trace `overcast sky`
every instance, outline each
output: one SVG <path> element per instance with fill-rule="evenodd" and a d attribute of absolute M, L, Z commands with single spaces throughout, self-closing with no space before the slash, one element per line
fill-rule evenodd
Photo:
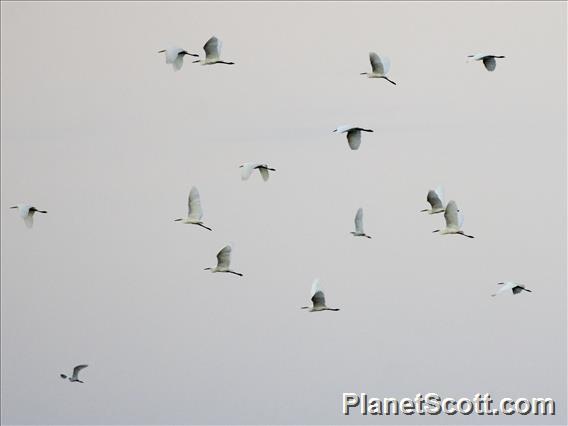
<path fill-rule="evenodd" d="M 2 424 L 492 424 L 566 424 L 566 2 L 263 3 L 1 2 L 2 351 Z M 342 392 L 363 392 L 376 397 L 412 397 L 430 392 L 456 398 L 489 392 L 494 398 L 549 397 L 557 399 L 557 417 L 406 416 L 384 418 L 341 415 Z M 425 215 L 427 190 L 441 184 L 465 216 L 464 230 L 476 239 L 431 234 L 443 225 L 443 215 Z M 222 56 L 237 65 L 202 66 L 187 60 L 177 73 L 157 51 L 173 44 L 198 53 L 212 34 L 223 40 Z M 192 184 L 200 189 L 205 222 L 213 231 L 172 221 L 186 213 L 187 195 Z M 319 276 L 329 306 L 342 308 L 339 312 L 308 313 L 297 308 L 309 303 L 311 282 Z M 358 75 L 369 70 L 368 51 L 391 57 L 390 77 L 398 85 Z M 245 276 L 208 273 L 217 253 L 227 242 L 234 242 L 232 267 Z M 242 183 L 238 166 L 245 161 L 265 161 L 277 170 L 265 184 L 257 174 Z M 331 131 L 342 123 L 370 128 L 357 152 L 349 150 L 345 137 Z M 38 216 L 31 231 L 9 206 L 26 201 L 50 213 Z M 520 281 L 534 292 L 492 299 L 498 281 Z M 466 55 L 481 51 L 507 56 L 489 73 L 480 62 L 466 63 Z M 355 212 L 360 206 L 365 211 L 365 230 L 373 239 L 351 237 Z M 58 377 L 82 362 L 90 365 L 82 374 L 85 384 L 68 383 Z"/>

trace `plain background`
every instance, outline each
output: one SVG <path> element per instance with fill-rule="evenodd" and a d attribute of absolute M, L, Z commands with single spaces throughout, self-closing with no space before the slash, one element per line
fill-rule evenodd
<path fill-rule="evenodd" d="M 208 424 L 247 423 L 566 424 L 566 2 L 260 3 L 68 3 L 2 2 L 1 65 L 2 113 L 2 424 Z M 412 397 L 430 392 L 456 398 L 489 392 L 494 397 L 555 397 L 557 417 L 420 416 L 380 417 L 341 414 L 342 392 L 365 392 L 374 397 Z M 431 234 L 443 225 L 443 215 L 424 215 L 426 191 L 438 185 L 445 187 L 446 200 L 455 199 L 465 216 L 464 230 L 476 239 Z M 222 56 L 236 66 L 185 64 L 175 73 L 157 51 L 173 44 L 197 53 L 212 34 L 224 41 Z M 209 231 L 172 221 L 186 213 L 187 195 L 192 184 L 199 188 Z M 309 314 L 297 308 L 307 304 L 313 278 L 319 277 L 329 305 L 342 311 Z M 390 77 L 398 85 L 358 75 L 369 70 L 368 51 L 391 57 Z M 215 263 L 215 254 L 228 242 L 234 242 L 233 267 L 245 277 L 202 271 Z M 347 123 L 371 128 L 358 151 L 349 150 L 345 137 L 331 132 L 336 126 Z M 265 184 L 257 174 L 242 183 L 238 166 L 245 161 L 263 161 L 278 169 Z M 37 216 L 31 231 L 9 206 L 26 201 L 50 213 Z M 522 282 L 534 292 L 492 299 L 498 281 Z M 505 55 L 492 73 L 480 63 L 466 63 L 466 55 L 481 52 Z M 365 229 L 374 239 L 352 238 L 353 218 L 358 207 L 365 211 Z M 61 380 L 58 375 L 86 362 L 82 385 Z"/>

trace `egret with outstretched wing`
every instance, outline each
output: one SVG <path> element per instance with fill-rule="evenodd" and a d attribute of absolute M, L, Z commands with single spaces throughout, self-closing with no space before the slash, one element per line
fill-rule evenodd
<path fill-rule="evenodd" d="M 260 175 L 261 175 L 263 180 L 266 181 L 269 179 L 269 171 L 277 171 L 273 168 L 270 168 L 267 164 L 263 163 L 248 162 L 239 166 L 241 169 L 241 180 L 248 180 L 254 170 L 259 170 Z"/>
<path fill-rule="evenodd" d="M 211 231 L 212 229 L 204 225 L 201 220 L 203 216 L 203 211 L 201 205 L 199 192 L 197 188 L 193 186 L 190 191 L 188 199 L 188 214 L 186 218 L 180 218 L 173 220 L 180 222 L 184 224 L 192 224 L 200 226 Z"/>
<path fill-rule="evenodd" d="M 307 309 L 311 312 L 326 311 L 324 310 L 335 311 L 339 311 L 339 308 L 327 308 L 325 301 L 325 296 L 323 292 L 319 286 L 319 279 L 316 278 L 312 284 L 311 295 L 312 307 L 306 306 L 300 308 L 303 309 Z"/>
<path fill-rule="evenodd" d="M 463 225 L 463 215 L 458 209 L 455 201 L 451 200 L 447 205 L 444 214 L 446 225 L 444 229 L 435 230 L 432 232 L 438 232 L 441 234 L 457 234 L 462 235 L 469 238 L 474 238 L 474 236 L 468 235 L 464 233 L 461 229 Z"/>
<path fill-rule="evenodd" d="M 349 146 L 352 150 L 357 150 L 361 143 L 361 131 L 368 132 L 373 132 L 373 130 L 364 128 L 346 125 L 342 125 L 337 127 L 333 132 L 342 133 L 347 133 L 347 139 Z"/>
<path fill-rule="evenodd" d="M 363 209 L 359 208 L 357 211 L 354 222 L 355 222 L 355 232 L 351 232 L 352 235 L 357 236 L 365 237 L 371 239 L 372 237 L 366 234 L 365 234 L 363 226 Z"/>
<path fill-rule="evenodd" d="M 23 219 L 25 224 L 27 228 L 33 228 L 33 218 L 35 213 L 40 213 L 45 214 L 48 212 L 43 210 L 39 210 L 31 205 L 25 204 L 18 204 L 9 208 L 12 209 L 18 209 L 19 215 Z"/>
<path fill-rule="evenodd" d="M 234 62 L 222 61 L 220 58 L 222 43 L 219 39 L 214 36 L 207 41 L 203 47 L 206 56 L 205 59 L 192 61 L 195 63 L 200 63 L 203 65 L 210 65 L 219 63 L 224 64 L 230 65 L 234 65 Z"/>
<path fill-rule="evenodd" d="M 372 72 L 364 72 L 359 74 L 363 75 L 367 75 L 368 78 L 382 78 L 388 81 L 394 85 L 397 84 L 386 76 L 390 68 L 390 61 L 388 58 L 384 57 L 381 58 L 378 54 L 374 52 L 370 52 L 369 57 L 372 69 Z"/>
<path fill-rule="evenodd" d="M 231 254 L 232 250 L 231 245 L 227 245 L 217 253 L 217 267 L 208 267 L 203 270 L 209 270 L 213 273 L 219 272 L 230 273 L 240 276 L 244 274 L 230 270 Z"/>

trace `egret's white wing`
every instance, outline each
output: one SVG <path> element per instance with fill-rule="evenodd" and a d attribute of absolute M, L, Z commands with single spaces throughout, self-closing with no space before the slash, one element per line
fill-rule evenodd
<path fill-rule="evenodd" d="M 381 59 L 378 54 L 374 52 L 370 52 L 369 55 L 373 73 L 384 75 L 385 73 L 384 65 Z"/>
<path fill-rule="evenodd" d="M 482 60 L 484 57 L 489 56 L 485 53 L 478 53 L 469 56 L 468 61 L 475 61 Z"/>
<path fill-rule="evenodd" d="M 81 370 L 89 366 L 87 365 L 77 365 L 73 370 L 72 378 L 77 379 L 78 379 L 78 375 Z"/>
<path fill-rule="evenodd" d="M 183 62 L 183 55 L 180 55 L 178 54 L 172 63 L 172 64 L 174 71 L 178 71 L 182 68 Z"/>
<path fill-rule="evenodd" d="M 30 210 L 32 206 L 31 205 L 23 204 L 21 205 L 17 205 L 18 209 L 18 212 L 21 218 L 25 219 L 29 214 L 29 210 Z"/>
<path fill-rule="evenodd" d="M 33 214 L 27 214 L 23 219 L 27 228 L 32 228 L 33 226 Z"/>
<path fill-rule="evenodd" d="M 437 186 L 434 190 L 438 197 L 441 202 L 443 208 L 444 200 L 444 191 L 442 186 Z"/>
<path fill-rule="evenodd" d="M 313 280 L 310 296 L 311 297 L 312 297 L 320 290 L 319 283 L 319 278 L 317 278 Z"/>
<path fill-rule="evenodd" d="M 206 43 L 203 47 L 204 50 L 206 54 L 206 59 L 209 60 L 215 60 L 219 59 L 220 53 L 221 44 L 219 40 L 214 36 L 213 35 Z"/>
<path fill-rule="evenodd" d="M 444 213 L 444 217 L 446 222 L 446 227 L 449 228 L 459 229 L 458 209 L 454 200 L 450 200 L 447 205 Z"/>
<path fill-rule="evenodd" d="M 488 71 L 494 71 L 494 70 L 496 67 L 496 61 L 494 57 L 487 57 L 483 58 L 483 63 L 485 67 Z"/>
<path fill-rule="evenodd" d="M 311 300 L 314 308 L 318 308 L 325 307 L 325 298 L 324 293 L 320 290 L 319 290 L 312 296 Z"/>
<path fill-rule="evenodd" d="M 431 205 L 432 209 L 442 208 L 443 210 L 443 203 L 440 198 L 438 193 L 434 190 L 430 190 L 427 195 L 427 202 Z"/>
<path fill-rule="evenodd" d="M 269 172 L 267 168 L 266 169 L 267 165 L 261 165 L 263 166 L 259 167 L 259 171 L 264 181 L 267 181 L 269 178 Z"/>
<path fill-rule="evenodd" d="M 217 255 L 217 267 L 220 268 L 226 268 L 228 269 L 230 265 L 230 260 L 231 252 L 232 250 L 230 245 L 226 245 Z"/>
<path fill-rule="evenodd" d="M 197 187 L 193 186 L 190 191 L 188 201 L 188 218 L 197 220 L 201 220 L 203 213 L 200 200 L 200 196 Z"/>
<path fill-rule="evenodd" d="M 241 176 L 242 180 L 247 180 L 250 176 L 252 172 L 258 164 L 249 162 L 250 163 L 244 163 L 241 168 Z"/>
<path fill-rule="evenodd" d="M 511 290 L 516 284 L 512 282 L 506 282 L 502 283 L 499 289 L 493 296 L 495 296 Z"/>
<path fill-rule="evenodd" d="M 178 58 L 180 51 L 181 53 L 184 49 L 177 47 L 171 47 L 167 49 L 166 49 L 165 53 L 166 59 L 166 63 L 169 64 L 175 63 L 174 62 Z"/>
<path fill-rule="evenodd" d="M 342 126 L 338 126 L 335 130 L 335 132 L 339 133 L 343 133 L 347 131 L 348 131 L 354 127 L 355 126 L 347 125 L 340 125 Z"/>
<path fill-rule="evenodd" d="M 355 218 L 355 227 L 356 233 L 364 234 L 363 225 L 363 209 L 359 208 L 357 211 Z"/>
<path fill-rule="evenodd" d="M 390 70 L 391 65 L 391 61 L 389 57 L 383 56 L 381 58 L 383 65 L 384 74 L 387 75 Z"/>
<path fill-rule="evenodd" d="M 349 145 L 352 150 L 356 150 L 360 147 L 361 141 L 361 131 L 359 130 L 349 130 L 347 134 L 347 138 L 348 142 Z"/>

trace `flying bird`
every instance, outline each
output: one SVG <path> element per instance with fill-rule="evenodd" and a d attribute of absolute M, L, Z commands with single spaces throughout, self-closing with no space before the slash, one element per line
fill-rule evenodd
<path fill-rule="evenodd" d="M 182 68 L 184 55 L 187 55 L 197 57 L 200 55 L 196 54 L 190 53 L 185 50 L 181 48 L 175 47 L 170 47 L 172 48 L 164 49 L 157 52 L 160 53 L 164 53 L 165 51 L 166 64 L 172 64 L 174 71 L 178 71 Z"/>
<path fill-rule="evenodd" d="M 39 210 L 31 205 L 23 204 L 18 204 L 18 205 L 10 207 L 10 209 L 18 209 L 20 217 L 24 220 L 25 224 L 28 228 L 33 228 L 33 217 L 36 212 L 45 214 L 48 212 L 43 210 Z"/>
<path fill-rule="evenodd" d="M 239 166 L 241 169 L 241 176 L 242 180 L 248 180 L 252 173 L 255 169 L 259 170 L 260 174 L 265 182 L 269 179 L 269 171 L 277 171 L 273 168 L 269 168 L 267 164 L 250 162 L 248 162 Z"/>
<path fill-rule="evenodd" d="M 496 293 L 491 295 L 493 297 L 503 293 L 511 291 L 513 295 L 519 294 L 523 291 L 529 292 L 533 292 L 530 290 L 525 288 L 525 285 L 512 282 L 501 282 L 496 284 L 503 286 L 499 288 L 499 289 Z"/>
<path fill-rule="evenodd" d="M 363 75 L 367 75 L 368 78 L 381 78 L 385 79 L 391 83 L 395 85 L 397 84 L 386 76 L 390 68 L 390 60 L 385 57 L 381 58 L 378 54 L 374 52 L 370 52 L 369 57 L 372 68 L 372 72 L 364 72 L 359 74 Z"/>
<path fill-rule="evenodd" d="M 194 185 L 190 191 L 188 199 L 188 216 L 185 218 L 178 218 L 173 221 L 179 221 L 184 224 L 194 224 L 202 227 L 211 231 L 212 229 L 204 225 L 201 220 L 203 216 L 203 211 L 201 206 L 200 197 L 198 190 Z"/>
<path fill-rule="evenodd" d="M 476 54 L 474 55 L 468 55 L 468 62 L 475 61 L 483 61 L 483 63 L 485 67 L 488 71 L 494 71 L 496 67 L 496 58 L 505 58 L 505 56 L 492 55 L 482 54 Z"/>
<path fill-rule="evenodd" d="M 209 270 L 213 273 L 220 272 L 231 273 L 239 276 L 243 276 L 243 274 L 234 271 L 229 269 L 230 267 L 230 258 L 232 249 L 230 245 L 226 245 L 217 255 L 217 266 L 212 268 L 206 268 L 203 270 Z"/>
<path fill-rule="evenodd" d="M 347 132 L 347 139 L 349 146 L 352 150 L 357 150 L 361 143 L 361 131 L 368 132 L 374 132 L 373 130 L 356 127 L 345 125 L 336 128 L 333 132 L 343 133 Z"/>
<path fill-rule="evenodd" d="M 355 232 L 350 233 L 354 236 L 360 236 L 365 237 L 371 239 L 372 237 L 366 234 L 365 233 L 363 227 L 363 209 L 361 208 L 360 207 L 357 211 L 354 222 L 355 222 Z"/>
<path fill-rule="evenodd" d="M 430 214 L 434 214 L 444 212 L 445 210 L 443 202 L 443 191 L 441 187 L 437 187 L 435 190 L 429 190 L 427 197 L 427 202 L 431 205 L 431 209 L 426 209 L 420 211 L 422 212 L 427 212 Z"/>
<path fill-rule="evenodd" d="M 463 216 L 457 208 L 456 202 L 452 200 L 448 202 L 445 211 L 444 216 L 446 223 L 446 228 L 444 229 L 435 230 L 432 232 L 438 232 L 441 234 L 457 234 L 462 235 L 469 238 L 474 238 L 474 236 L 468 235 L 464 233 L 461 229 L 463 222 Z"/>
<path fill-rule="evenodd" d="M 69 377 L 64 374 L 60 374 L 61 379 L 67 379 L 67 377 L 70 382 L 75 382 L 84 383 L 83 381 L 79 380 L 78 376 L 80 371 L 85 368 L 89 366 L 87 365 L 78 365 L 74 367 L 73 372 L 71 377 Z"/>
<path fill-rule="evenodd" d="M 206 43 L 203 47 L 206 55 L 205 59 L 192 61 L 195 63 L 200 63 L 203 65 L 208 65 L 220 63 L 223 64 L 233 65 L 235 62 L 228 62 L 220 60 L 220 55 L 222 46 L 222 42 L 213 35 Z"/>
<path fill-rule="evenodd" d="M 309 312 L 315 312 L 328 310 L 331 311 L 339 311 L 339 308 L 328 308 L 325 303 L 325 297 L 323 292 L 319 286 L 319 279 L 316 278 L 312 285 L 311 296 L 311 300 L 313 305 L 312 307 L 306 306 L 299 308 L 302 309 L 309 309 Z"/>

